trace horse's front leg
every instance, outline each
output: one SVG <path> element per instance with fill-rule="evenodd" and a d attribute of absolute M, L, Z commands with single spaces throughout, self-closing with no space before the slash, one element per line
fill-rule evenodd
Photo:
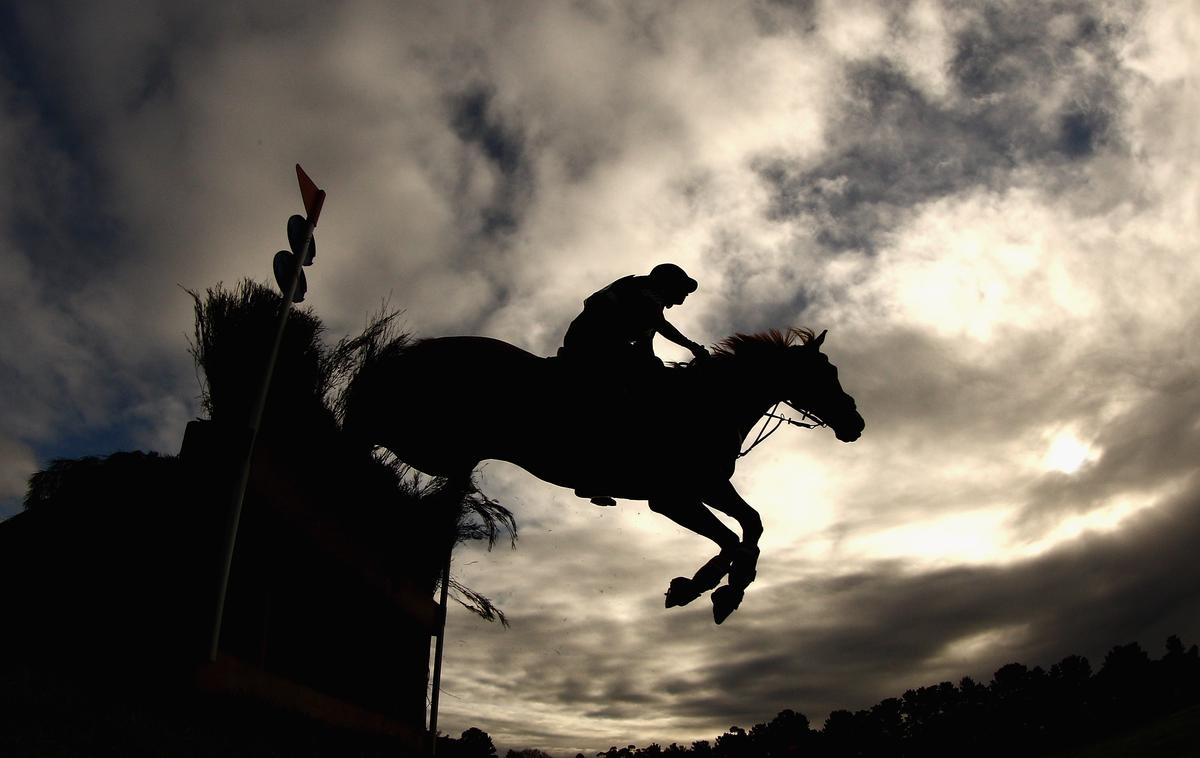
<path fill-rule="evenodd" d="M 712 540 L 722 548 L 720 553 L 704 564 L 691 578 L 677 577 L 671 581 L 665 603 L 667 608 L 689 604 L 705 592 L 716 587 L 728 572 L 735 552 L 739 549 L 739 541 L 735 533 L 729 529 L 696 498 L 653 498 L 648 502 L 651 510 L 666 516 L 682 526 Z"/>
<path fill-rule="evenodd" d="M 744 597 L 745 590 L 756 577 L 756 568 L 759 552 L 757 544 L 763 532 L 762 522 L 759 515 L 736 491 L 730 481 L 722 481 L 704 493 L 703 503 L 734 518 L 742 528 L 743 540 L 734 551 L 729 569 L 729 585 L 713 592 L 714 618 L 719 625 L 737 608 Z"/>
<path fill-rule="evenodd" d="M 702 493 L 702 500 L 707 505 L 734 518 L 742 529 L 742 545 L 756 547 L 763 532 L 763 525 L 759 513 L 739 495 L 730 481 L 725 480 L 705 488 Z"/>

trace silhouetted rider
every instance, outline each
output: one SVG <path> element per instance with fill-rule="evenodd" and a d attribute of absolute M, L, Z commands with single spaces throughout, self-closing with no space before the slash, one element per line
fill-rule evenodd
<path fill-rule="evenodd" d="M 698 359 L 709 354 L 704 346 L 687 338 L 665 319 L 664 310 L 683 303 L 687 296 L 698 288 L 698 283 L 675 264 L 664 263 L 655 266 L 647 276 L 630 275 L 617 280 L 587 298 L 583 310 L 570 325 L 558 354 L 563 359 L 604 368 L 631 369 L 661 367 L 662 363 L 653 353 L 653 338 L 656 333 L 674 343 L 690 350 Z"/>

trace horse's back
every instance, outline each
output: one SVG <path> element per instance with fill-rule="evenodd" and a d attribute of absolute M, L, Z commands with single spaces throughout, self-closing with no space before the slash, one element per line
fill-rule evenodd
<path fill-rule="evenodd" d="M 435 476 L 470 470 L 483 459 L 500 459 L 520 465 L 542 479 L 566 486 L 582 486 L 601 474 L 644 484 L 670 468 L 677 448 L 701 443 L 701 429 L 692 427 L 697 407 L 693 369 L 626 375 L 573 364 L 558 358 L 542 358 L 501 340 L 486 337 L 460 336 L 424 339 L 410 346 L 388 364 L 387 380 L 398 403 L 372 420 L 386 430 L 379 441 L 408 464 Z M 663 418 L 672 417 L 673 444 L 664 446 Z M 633 484 L 620 488 L 623 497 L 635 497 Z M 694 433 L 678 435 L 680 424 Z"/>
<path fill-rule="evenodd" d="M 405 352 L 398 367 L 410 379 L 418 375 L 453 386 L 462 384 L 479 385 L 501 380 L 515 373 L 523 375 L 539 371 L 547 360 L 518 347 L 498 339 L 474 336 L 452 336 L 425 339 L 416 343 Z"/>
<path fill-rule="evenodd" d="M 483 410 L 512 399 L 514 394 L 525 395 L 532 391 L 543 391 L 548 379 L 548 359 L 537 356 L 523 349 L 498 339 L 474 336 L 453 336 L 420 340 L 405 352 L 395 368 L 404 387 L 411 393 L 415 404 L 427 404 L 445 411 L 450 404 L 479 413 Z"/>
<path fill-rule="evenodd" d="M 545 360 L 519 347 L 495 338 L 476 336 L 450 336 L 424 339 L 417 342 L 406 352 L 411 359 L 427 360 L 448 364 L 494 364 L 498 363 L 533 366 Z"/>

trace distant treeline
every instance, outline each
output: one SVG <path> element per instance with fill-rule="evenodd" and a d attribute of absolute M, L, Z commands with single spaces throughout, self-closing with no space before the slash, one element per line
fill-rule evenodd
<path fill-rule="evenodd" d="M 646 756 L 703 756 L 711 758 L 840 757 L 847 756 L 1033 756 L 1083 746 L 1200 702 L 1200 651 L 1196 645 L 1186 648 L 1178 636 L 1168 637 L 1164 656 L 1154 661 L 1137 642 L 1112 647 L 1096 674 L 1085 656 L 1071 655 L 1046 669 L 1011 662 L 997 670 L 987 685 L 965 676 L 956 687 L 951 681 L 907 691 L 899 698 L 887 698 L 867 710 L 832 712 L 818 731 L 803 714 L 785 709 L 769 722 L 757 724 L 748 730 L 734 726 L 711 742 L 703 739 L 685 747 L 676 744 L 616 747 L 598 753 L 599 758 L 632 758 Z M 460 746 L 457 740 L 442 737 L 437 755 L 449 758 L 479 758 L 496 755 L 486 734 L 474 728 Z M 508 751 L 509 758 L 545 754 L 538 751 Z"/>

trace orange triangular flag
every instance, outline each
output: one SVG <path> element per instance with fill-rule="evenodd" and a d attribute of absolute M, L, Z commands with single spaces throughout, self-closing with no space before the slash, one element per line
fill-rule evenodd
<path fill-rule="evenodd" d="M 315 184 L 302 168 L 300 164 L 296 164 L 296 170 L 304 205 L 309 222 L 316 226 L 325 195 L 324 191 L 318 189 Z"/>

